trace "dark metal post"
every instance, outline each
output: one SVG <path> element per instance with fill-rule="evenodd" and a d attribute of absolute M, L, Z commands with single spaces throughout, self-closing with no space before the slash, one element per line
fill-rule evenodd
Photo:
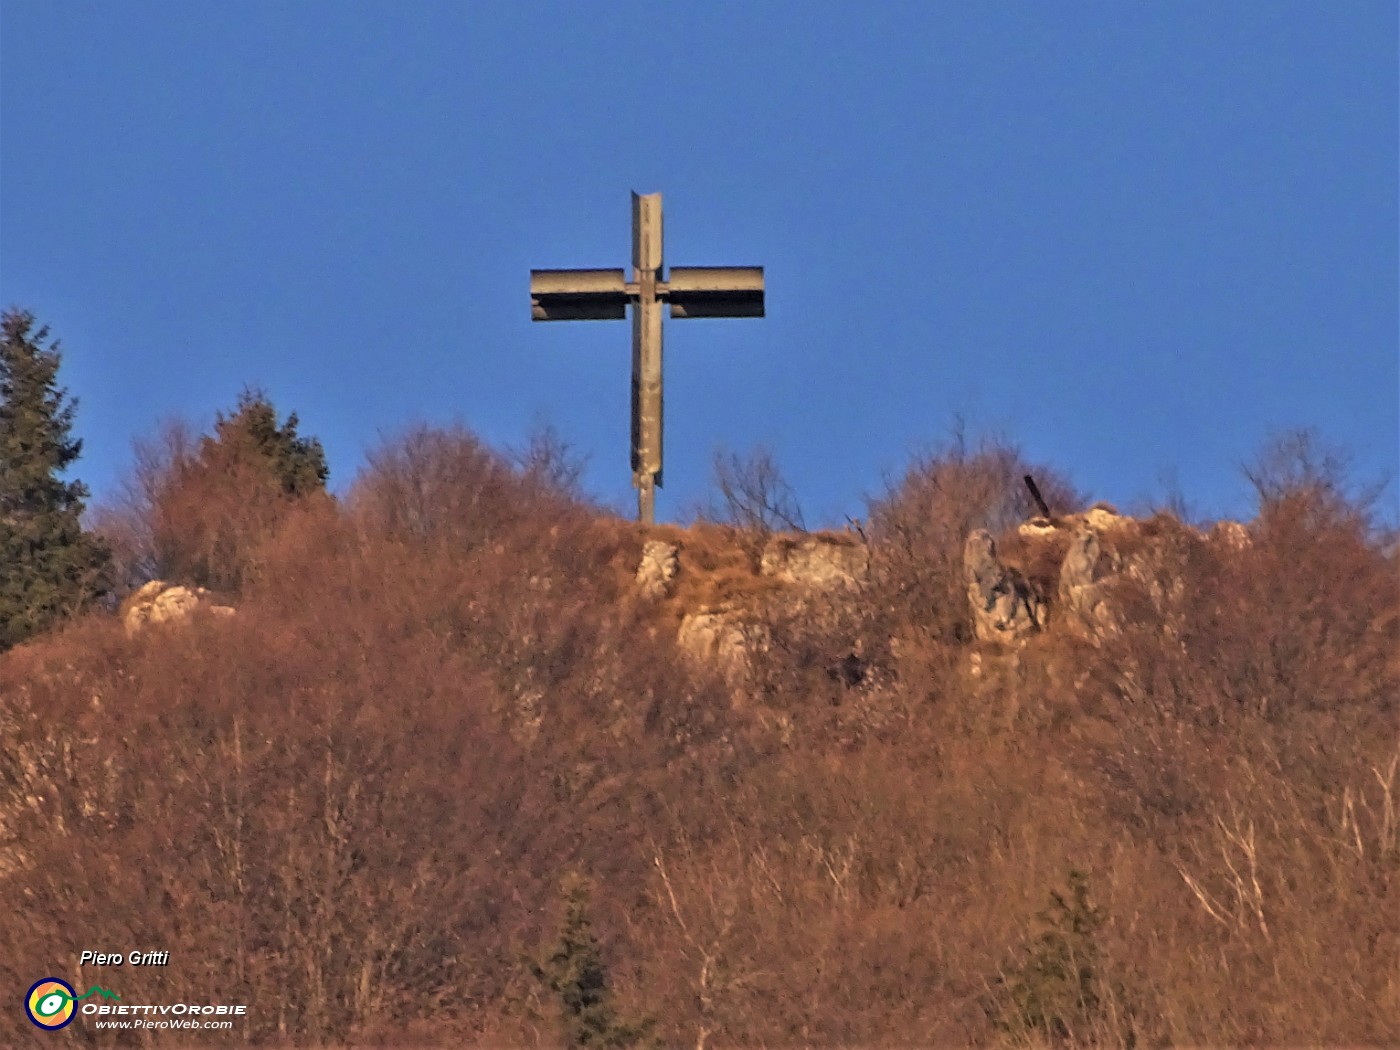
<path fill-rule="evenodd" d="M 1024 476 L 1024 482 L 1043 517 L 1048 518 L 1052 517 L 1050 510 L 1042 496 L 1032 476 L 1028 474 Z"/>

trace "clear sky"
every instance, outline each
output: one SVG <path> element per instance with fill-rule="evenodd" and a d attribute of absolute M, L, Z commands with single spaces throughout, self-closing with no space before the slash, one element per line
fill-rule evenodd
<path fill-rule="evenodd" d="M 630 190 L 664 193 L 668 263 L 766 266 L 768 317 L 666 324 L 666 481 L 658 516 L 675 519 L 706 494 L 712 449 L 771 445 L 813 520 L 839 520 L 962 414 L 975 429 L 1000 430 L 1099 498 L 1128 506 L 1175 481 L 1202 515 L 1246 513 L 1248 492 L 1237 470 L 1275 429 L 1308 424 L 1352 451 L 1363 476 L 1393 471 L 1400 456 L 1397 290 L 1397 6 L 1388 2 L 1190 2 L 648 3 L 290 0 L 0 0 L 0 302 L 30 308 L 59 335 L 87 449 L 76 473 L 103 497 L 129 461 L 131 441 L 177 413 L 205 425 L 248 384 L 260 385 L 326 444 L 336 485 L 346 485 L 375 444 L 414 421 L 465 423 L 495 445 L 518 443 L 542 420 L 589 457 L 589 490 L 631 513 L 628 455 L 629 324 L 530 324 L 528 269 L 627 265 Z"/>

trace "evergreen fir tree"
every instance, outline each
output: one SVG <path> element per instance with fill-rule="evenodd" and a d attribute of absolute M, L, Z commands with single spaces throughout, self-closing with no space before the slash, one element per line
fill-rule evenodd
<path fill-rule="evenodd" d="M 1120 983 L 1107 981 L 1102 972 L 1103 959 L 1098 939 L 1104 924 L 1104 914 L 1090 900 L 1086 875 L 1071 869 L 1067 894 L 1052 889 L 1049 907 L 1037 915 L 1042 928 L 1021 959 L 997 980 L 1003 995 L 993 1022 L 999 1030 L 1021 1041 L 1053 1045 L 1084 1045 L 1101 1041 L 1104 1033 L 1111 1033 L 1110 1043 L 1130 1048 L 1137 1042 L 1130 1011 L 1125 1010 L 1126 995 Z M 1105 995 L 1110 996 L 1120 1013 L 1109 1010 Z"/>
<path fill-rule="evenodd" d="M 232 594 L 244 587 L 257 549 L 296 503 L 309 498 L 324 497 L 329 470 L 320 441 L 298 435 L 298 417 L 293 412 L 280 424 L 275 407 L 264 392 L 251 388 L 241 394 L 234 412 L 217 414 L 213 433 L 202 438 L 193 453 L 175 455 L 153 498 L 153 543 L 155 569 L 163 577 Z"/>
<path fill-rule="evenodd" d="M 11 309 L 0 318 L 0 650 L 7 649 L 95 601 L 107 591 L 110 556 L 104 546 L 80 527 L 86 489 L 79 481 L 64 481 L 60 477 L 81 453 L 81 442 L 70 435 L 76 403 L 56 381 L 61 358 L 57 341 L 44 345 L 50 334 L 45 326 L 35 330 L 35 317 L 29 312 Z"/>
<path fill-rule="evenodd" d="M 565 912 L 556 942 L 539 961 L 531 964 L 533 975 L 557 996 L 567 1045 L 576 1048 L 622 1048 L 635 1046 L 645 1038 L 648 1025 L 627 1023 L 618 1017 L 612 1001 L 606 966 L 588 914 L 588 884 L 579 876 L 570 876 L 564 883 Z"/>
<path fill-rule="evenodd" d="M 231 415 L 218 414 L 215 425 L 215 436 L 204 439 L 205 458 L 213 458 L 220 448 L 232 453 L 235 457 L 258 463 L 268 468 L 286 496 L 300 496 L 324 490 L 330 472 L 322 446 L 317 439 L 297 436 L 299 421 L 295 411 L 279 426 L 275 407 L 264 392 L 250 388 L 240 395 L 236 411 Z"/>

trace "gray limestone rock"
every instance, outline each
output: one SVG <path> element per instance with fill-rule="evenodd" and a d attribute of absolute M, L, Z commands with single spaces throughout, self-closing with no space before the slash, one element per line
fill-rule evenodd
<path fill-rule="evenodd" d="M 1092 637 L 1115 631 L 1117 627 L 1117 618 L 1108 597 L 1105 579 L 1121 570 L 1118 558 L 1105 552 L 1098 533 L 1087 524 L 1081 524 L 1075 531 L 1061 566 L 1058 587 L 1058 599 L 1069 626 Z"/>
<path fill-rule="evenodd" d="M 869 551 L 864 542 L 844 535 L 807 534 L 798 536 L 781 535 L 772 537 L 762 552 L 760 574 L 817 590 L 858 587 L 866 582 L 869 571 Z"/>
<path fill-rule="evenodd" d="M 987 531 L 979 529 L 969 535 L 964 548 L 964 574 L 977 638 L 988 641 L 1017 641 L 1042 628 L 1045 621 L 1045 603 L 1021 573 L 997 559 L 995 542 Z"/>
<path fill-rule="evenodd" d="M 670 596 L 679 567 L 679 552 L 675 545 L 661 541 L 646 542 L 636 576 L 636 581 L 642 594 L 648 598 L 659 599 Z"/>

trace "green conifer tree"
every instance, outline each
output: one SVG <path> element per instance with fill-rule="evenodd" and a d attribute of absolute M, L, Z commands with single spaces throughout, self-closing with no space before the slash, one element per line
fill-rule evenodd
<path fill-rule="evenodd" d="M 107 591 L 110 555 L 104 546 L 81 528 L 81 517 L 87 490 L 79 481 L 62 481 L 61 476 L 80 454 L 81 441 L 70 436 L 76 402 L 56 383 L 61 356 L 46 327 L 35 328 L 34 314 L 12 308 L 0 317 L 0 650 L 7 649 L 99 599 Z"/>
<path fill-rule="evenodd" d="M 320 441 L 298 435 L 298 418 L 294 412 L 279 424 L 277 410 L 264 392 L 254 389 L 243 391 L 233 413 L 218 413 L 212 434 L 202 438 L 194 452 L 177 454 L 155 486 L 152 511 L 153 566 L 162 577 L 234 594 L 246 583 L 254 552 L 294 505 L 307 498 L 324 497 L 329 470 Z"/>
<path fill-rule="evenodd" d="M 213 458 L 221 448 L 267 467 L 285 495 L 300 496 L 324 490 L 330 472 L 322 446 L 317 439 L 297 436 L 299 421 L 295 412 L 291 413 L 283 424 L 278 425 L 276 409 L 266 394 L 258 389 L 247 389 L 240 395 L 236 411 L 231 415 L 218 414 L 215 425 L 215 436 L 204 439 L 205 458 Z"/>
<path fill-rule="evenodd" d="M 1068 874 L 1068 893 L 1051 890 L 1049 907 L 1037 915 L 1041 929 L 1020 960 L 997 979 L 1002 996 L 993 1024 L 1016 1041 L 1042 1045 L 1089 1045 L 1101 1042 L 1131 1048 L 1137 1043 L 1131 1012 L 1121 983 L 1108 981 L 1102 971 L 1104 962 L 1098 940 L 1106 919 L 1090 898 L 1086 875 L 1074 869 Z"/>
<path fill-rule="evenodd" d="M 531 964 L 533 975 L 557 996 L 567 1045 L 576 1048 L 622 1048 L 635 1046 L 645 1038 L 649 1025 L 624 1022 L 618 1017 L 612 1001 L 606 966 L 588 914 L 589 891 L 586 881 L 577 876 L 570 876 L 564 882 L 565 913 L 556 941 L 540 960 Z"/>

